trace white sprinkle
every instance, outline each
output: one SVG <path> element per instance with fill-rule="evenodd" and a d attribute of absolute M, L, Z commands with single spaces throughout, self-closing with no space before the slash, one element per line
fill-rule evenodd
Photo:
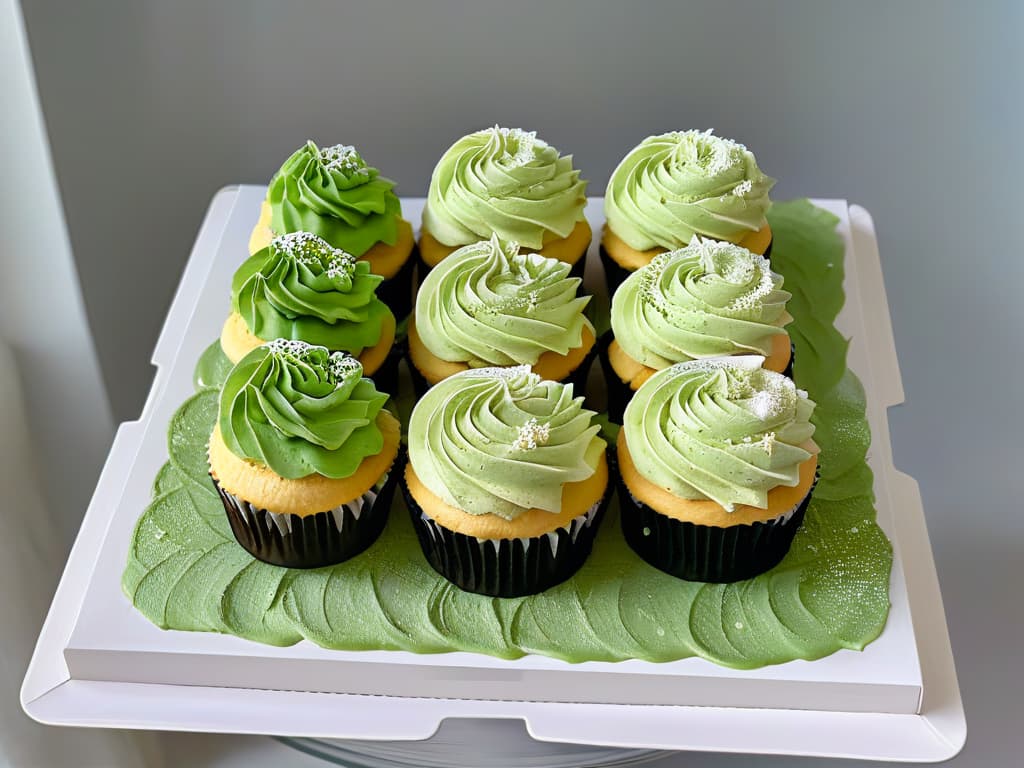
<path fill-rule="evenodd" d="M 550 423 L 539 424 L 536 418 L 531 418 L 524 424 L 519 427 L 517 437 L 512 447 L 519 450 L 531 450 L 547 443 L 549 439 L 550 429 Z"/>
<path fill-rule="evenodd" d="M 320 149 L 320 159 L 325 169 L 339 171 L 349 177 L 369 176 L 369 173 L 365 162 L 353 146 L 338 144 Z"/>
<path fill-rule="evenodd" d="M 752 183 L 750 179 L 745 179 L 733 188 L 732 193 L 735 197 L 739 197 L 741 198 L 752 191 Z"/>
<path fill-rule="evenodd" d="M 297 358 L 301 358 L 308 354 L 311 350 L 320 349 L 327 353 L 326 347 L 312 345 L 306 342 L 299 340 L 291 340 L 283 338 L 279 338 L 271 341 L 264 345 L 268 348 L 271 353 L 279 354 L 283 356 L 291 356 Z"/>
<path fill-rule="evenodd" d="M 490 130 L 501 149 L 501 153 L 498 159 L 499 163 L 507 167 L 516 168 L 527 164 L 533 160 L 535 155 L 534 148 L 537 143 L 537 132 L 527 132 L 517 128 L 506 128 L 496 125 Z"/>
<path fill-rule="evenodd" d="M 331 374 L 339 384 L 354 372 L 357 376 L 361 376 L 363 370 L 361 362 L 356 358 L 346 353 L 338 351 L 331 354 L 330 359 L 330 370 Z"/>
<path fill-rule="evenodd" d="M 777 392 L 767 389 L 756 392 L 750 400 L 751 412 L 761 420 L 766 420 L 778 413 L 782 405 L 782 401 Z"/>
<path fill-rule="evenodd" d="M 523 365 L 504 367 L 485 367 L 472 369 L 456 374 L 468 378 L 486 378 L 500 380 L 509 380 L 521 377 L 532 377 L 536 383 L 540 382 L 541 378 L 538 374 L 532 373 L 530 365 Z"/>
<path fill-rule="evenodd" d="M 357 259 L 351 254 L 341 249 L 335 248 L 317 235 L 307 232 L 294 232 L 275 237 L 271 242 L 271 248 L 280 255 L 307 266 L 315 271 L 320 270 L 333 280 L 343 276 L 350 277 L 354 272 Z"/>
<path fill-rule="evenodd" d="M 742 630 L 744 627 L 743 623 L 739 621 L 735 621 L 734 626 L 737 630 Z"/>

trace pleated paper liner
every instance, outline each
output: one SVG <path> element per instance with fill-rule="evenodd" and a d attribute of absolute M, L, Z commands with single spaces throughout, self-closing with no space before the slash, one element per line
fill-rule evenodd
<path fill-rule="evenodd" d="M 687 581 L 725 583 L 748 579 L 772 569 L 784 558 L 804 517 L 817 482 L 791 513 L 769 521 L 721 528 L 680 521 L 659 513 L 634 497 L 620 477 L 619 488 L 621 526 L 626 543 L 644 560 L 660 570 Z"/>
<path fill-rule="evenodd" d="M 414 245 L 413 250 L 402 266 L 393 277 L 386 279 L 378 286 L 376 294 L 390 309 L 399 323 L 412 312 L 413 280 L 416 265 L 420 260 L 418 248 Z"/>
<path fill-rule="evenodd" d="M 582 396 L 586 394 L 586 385 L 590 370 L 598 354 L 599 345 L 596 341 L 578 367 L 560 382 L 564 384 L 572 384 L 574 396 Z M 430 387 L 428 381 L 418 370 L 410 358 L 408 362 L 408 367 L 417 399 L 423 396 Z"/>
<path fill-rule="evenodd" d="M 403 479 L 401 486 L 420 545 L 428 562 L 443 577 L 465 591 L 496 597 L 516 597 L 539 593 L 567 580 L 580 568 L 592 550 L 594 540 L 608 505 L 613 486 L 610 482 L 602 499 L 582 515 L 574 519 L 568 528 L 560 528 L 553 532 L 526 539 L 484 540 L 449 530 L 424 514 L 422 508 L 409 491 Z"/>
<path fill-rule="evenodd" d="M 398 461 L 375 487 L 354 500 L 334 509 L 305 516 L 276 513 L 261 509 L 223 489 L 215 478 L 211 477 L 225 508 L 233 534 L 240 545 L 257 559 L 278 566 L 307 569 L 337 564 L 360 554 L 376 540 L 386 524 L 399 472 Z"/>
<path fill-rule="evenodd" d="M 594 346 L 599 350 L 599 358 L 605 384 L 606 400 L 606 408 L 609 420 L 618 424 L 622 424 L 624 411 L 635 392 L 627 382 L 622 381 L 611 365 L 608 354 L 608 350 L 611 342 L 614 338 L 612 331 L 605 331 Z M 795 356 L 795 348 L 791 342 L 791 354 L 789 362 L 782 373 L 789 378 L 793 378 L 793 364 Z"/>
<path fill-rule="evenodd" d="M 599 249 L 600 259 L 604 270 L 606 287 L 610 299 L 613 295 L 615 290 L 633 272 L 618 264 L 610 255 L 602 244 Z M 769 259 L 772 249 L 774 239 L 772 239 L 763 255 Z"/>

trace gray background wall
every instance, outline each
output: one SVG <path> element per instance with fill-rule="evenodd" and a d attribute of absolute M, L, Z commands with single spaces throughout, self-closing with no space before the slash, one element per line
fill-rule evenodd
<path fill-rule="evenodd" d="M 495 122 L 531 128 L 575 158 L 598 194 L 618 158 L 646 134 L 677 128 L 708 127 L 749 144 L 765 170 L 779 179 L 776 196 L 846 197 L 875 214 L 907 400 L 891 414 L 897 464 L 921 481 L 971 724 L 963 766 L 1016 764 L 1020 708 L 1010 686 L 1022 682 L 1015 648 L 1022 629 L 1019 596 L 1006 603 L 1009 587 L 1020 574 L 1018 555 L 1024 530 L 1018 483 L 1022 421 L 1019 406 L 1022 255 L 1019 234 L 1021 187 L 1022 5 L 1010 3 L 924 3 L 557 2 L 303 3 L 24 0 L 24 12 L 84 296 L 115 415 L 123 420 L 138 414 L 152 375 L 147 359 L 206 206 L 215 189 L 233 182 L 265 182 L 286 155 L 306 138 L 354 143 L 409 195 L 424 194 L 433 163 L 454 138 Z"/>

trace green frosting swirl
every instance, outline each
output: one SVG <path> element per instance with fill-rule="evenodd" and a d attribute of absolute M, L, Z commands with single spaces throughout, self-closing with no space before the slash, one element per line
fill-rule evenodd
<path fill-rule="evenodd" d="M 567 237 L 584 216 L 586 182 L 579 179 L 579 171 L 573 169 L 571 156 L 559 156 L 558 150 L 536 137 L 536 133 L 496 126 L 461 138 L 441 158 L 432 174 L 423 219 L 424 226 L 436 240 L 449 247 L 470 244 L 496 233 L 503 239 L 518 242 L 531 249 L 542 249 L 545 233 L 550 232 L 561 238 Z"/>
<path fill-rule="evenodd" d="M 799 481 L 799 466 L 812 455 L 806 447 L 815 430 L 809 419 L 816 405 L 784 375 L 761 369 L 762 356 L 741 356 L 676 364 L 656 373 L 639 389 L 627 406 L 624 417 L 627 444 L 639 474 L 683 499 L 711 499 L 730 512 L 737 503 L 766 509 L 768 491 L 777 486 L 795 487 Z"/>
<path fill-rule="evenodd" d="M 651 368 L 662 369 L 677 362 L 742 353 L 771 354 L 773 336 L 786 333 L 781 327 L 792 320 L 784 307 L 792 295 L 782 289 L 783 278 L 771 270 L 768 260 L 733 244 L 695 238 L 688 247 L 658 255 L 647 265 L 629 276 L 613 295 L 611 321 L 616 341 L 630 357 Z"/>
<path fill-rule="evenodd" d="M 695 234 L 736 243 L 747 234 L 761 229 L 767 224 L 766 213 L 770 205 L 768 194 L 776 181 L 761 172 L 752 153 L 741 144 L 703 132 L 690 130 L 648 137 L 628 154 L 613 172 L 605 194 L 605 215 L 609 228 L 632 248 L 642 250 L 657 248 L 676 249 L 688 244 Z"/>
<path fill-rule="evenodd" d="M 582 329 L 593 327 L 583 313 L 591 297 L 576 295 L 582 279 L 568 277 L 571 265 L 533 253 L 520 253 L 517 243 L 502 243 L 495 234 L 490 239 L 457 250 L 433 268 L 424 281 L 417 296 L 415 319 L 417 331 L 428 350 L 442 360 L 466 363 L 472 367 L 535 364 L 543 353 L 550 351 L 563 355 L 582 344 Z"/>
<path fill-rule="evenodd" d="M 431 388 L 413 410 L 409 427 L 409 457 L 418 478 L 429 490 L 449 504 L 472 514 L 495 514 L 510 520 L 532 508 L 561 513 L 562 486 L 586 479 L 595 472 L 606 443 L 597 436 L 600 427 L 592 422 L 593 412 L 583 408 L 583 397 L 574 398 L 572 386 L 543 380 L 526 366 L 472 370 L 451 376 Z"/>
<path fill-rule="evenodd" d="M 322 149 L 310 140 L 306 145 L 292 154 L 273 177 L 269 185 L 267 198 L 272 211 L 271 230 L 276 234 L 304 231 L 319 235 L 331 245 L 360 257 L 379 241 L 392 246 L 397 240 L 401 209 L 399 199 L 393 192 L 394 182 L 379 176 L 379 170 L 368 166 L 352 146 L 336 145 Z"/>
<path fill-rule="evenodd" d="M 220 393 L 218 422 L 224 442 L 235 455 L 263 463 L 282 477 L 293 479 L 316 473 L 332 478 L 351 477 L 365 458 L 379 453 L 383 447 L 383 437 L 375 419 L 389 396 L 377 392 L 371 380 L 362 378 L 362 367 L 358 360 L 342 352 L 330 353 L 327 349 L 302 342 L 277 339 L 250 352 L 231 369 Z"/>
<path fill-rule="evenodd" d="M 264 340 L 280 338 L 298 340 L 356 354 L 380 341 L 383 320 L 392 312 L 374 293 L 383 278 L 370 272 L 370 265 L 339 249 L 334 248 L 317 236 L 303 231 L 275 237 L 268 247 L 256 253 L 240 266 L 232 280 L 232 309 L 242 316 L 250 332 Z"/>

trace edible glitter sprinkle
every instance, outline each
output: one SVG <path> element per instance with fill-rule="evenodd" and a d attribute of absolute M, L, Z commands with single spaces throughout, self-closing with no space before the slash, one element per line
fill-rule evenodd
<path fill-rule="evenodd" d="M 531 450 L 536 448 L 540 445 L 544 445 L 549 441 L 550 427 L 550 423 L 538 423 L 538 420 L 534 417 L 519 427 L 517 437 L 513 444 L 513 448 L 520 450 Z"/>
<path fill-rule="evenodd" d="M 781 278 L 772 272 L 768 260 L 737 245 L 694 236 L 688 246 L 658 255 L 639 271 L 641 299 L 647 307 L 659 312 L 668 319 L 669 315 L 683 312 L 692 315 L 706 310 L 697 308 L 703 300 L 698 297 L 688 300 L 697 304 L 689 306 L 686 298 L 669 300 L 664 284 L 666 272 L 676 263 L 684 260 L 697 259 L 700 267 L 689 268 L 672 277 L 673 281 L 688 282 L 692 279 L 697 283 L 719 279 L 739 290 L 751 286 L 747 291 L 735 296 L 726 306 L 713 310 L 717 313 L 757 313 L 763 310 L 765 300 L 781 286 Z"/>
<path fill-rule="evenodd" d="M 279 338 L 268 342 L 264 346 L 268 348 L 271 353 L 301 360 L 313 350 L 321 350 L 326 353 L 328 350 L 324 347 L 310 344 L 300 340 L 292 340 L 283 338 Z"/>
<path fill-rule="evenodd" d="M 310 344 L 303 341 L 278 338 L 263 345 L 273 355 L 295 363 L 301 363 L 322 369 L 337 388 L 353 373 L 362 376 L 362 366 L 358 359 L 344 352 L 338 351 L 331 353 L 326 347 Z"/>
<path fill-rule="evenodd" d="M 455 375 L 471 378 L 486 378 L 498 380 L 510 380 L 522 377 L 532 377 L 538 384 L 542 378 L 537 374 L 533 373 L 530 366 L 525 364 L 523 365 L 504 367 L 486 367 L 467 370 Z"/>
<path fill-rule="evenodd" d="M 354 273 L 357 260 L 353 255 L 341 249 L 335 248 L 317 235 L 306 232 L 296 232 L 277 236 L 271 242 L 271 248 L 278 253 L 294 260 L 299 263 L 323 272 L 332 280 L 344 277 L 351 278 Z"/>
<path fill-rule="evenodd" d="M 497 160 L 501 165 L 512 168 L 520 167 L 527 164 L 533 160 L 535 155 L 534 148 L 537 141 L 537 132 L 529 132 L 516 128 L 506 128 L 495 125 L 490 131 L 503 151 Z"/>
<path fill-rule="evenodd" d="M 742 163 L 742 153 L 746 151 L 745 146 L 729 139 L 713 136 L 713 129 L 702 131 L 671 132 L 660 137 L 675 141 L 676 145 L 671 154 L 671 161 L 674 166 L 681 168 L 695 167 L 706 176 L 715 177 Z"/>
<path fill-rule="evenodd" d="M 733 188 L 732 193 L 733 196 L 742 198 L 743 197 L 751 192 L 753 187 L 751 180 L 745 179 Z"/>
<path fill-rule="evenodd" d="M 766 432 L 757 443 L 758 447 L 765 451 L 770 456 L 772 455 L 774 446 L 777 439 L 775 432 Z"/>
<path fill-rule="evenodd" d="M 370 175 L 365 162 L 353 146 L 338 144 L 320 149 L 320 161 L 325 169 L 338 171 L 350 178 Z"/>
<path fill-rule="evenodd" d="M 761 420 L 766 420 L 779 413 L 782 405 L 782 400 L 778 392 L 768 389 L 756 392 L 750 399 L 750 411 Z"/>
<path fill-rule="evenodd" d="M 340 382 L 349 376 L 354 373 L 361 376 L 363 370 L 362 365 L 358 359 L 344 352 L 335 352 L 330 355 L 329 368 L 332 376 Z"/>

